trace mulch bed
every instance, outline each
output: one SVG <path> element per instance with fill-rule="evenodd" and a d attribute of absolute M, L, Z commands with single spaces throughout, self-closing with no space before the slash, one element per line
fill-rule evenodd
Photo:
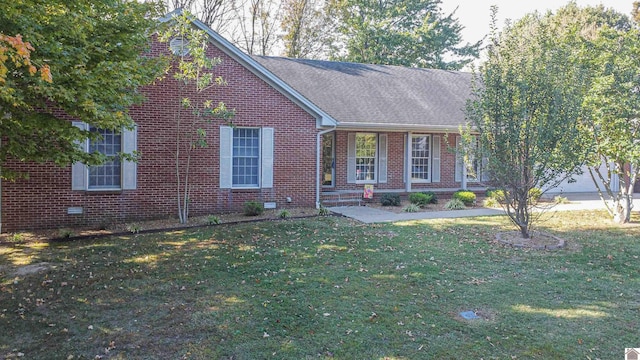
<path fill-rule="evenodd" d="M 209 216 L 190 217 L 188 224 L 180 224 L 177 218 L 162 219 L 149 221 L 136 221 L 124 223 L 116 223 L 109 226 L 105 229 L 97 229 L 93 227 L 88 227 L 49 229 L 42 229 L 0 234 L 0 244 L 9 244 L 54 241 L 66 241 L 117 235 L 127 235 L 169 231 L 217 225 L 209 224 Z M 220 221 L 218 225 L 251 222 L 285 220 L 279 216 L 283 209 L 275 209 L 271 210 L 265 210 L 263 214 L 256 216 L 247 216 L 241 213 L 215 214 Z M 304 218 L 318 216 L 318 210 L 314 208 L 292 208 L 287 210 L 289 214 L 286 219 Z"/>
<path fill-rule="evenodd" d="M 541 250 L 556 250 L 564 248 L 566 244 L 565 240 L 545 232 L 534 231 L 530 233 L 530 239 L 524 239 L 519 231 L 508 231 L 506 232 L 500 232 L 496 234 L 496 240 L 500 243 L 514 247 Z"/>

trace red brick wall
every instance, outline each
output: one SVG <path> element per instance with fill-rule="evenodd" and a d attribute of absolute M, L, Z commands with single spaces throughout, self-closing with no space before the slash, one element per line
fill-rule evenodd
<path fill-rule="evenodd" d="M 138 151 L 142 154 L 138 163 L 137 190 L 111 192 L 71 191 L 71 167 L 59 168 L 50 164 L 11 164 L 12 168 L 29 172 L 29 179 L 2 183 L 2 213 L 3 231 L 34 228 L 66 227 L 80 225 L 100 225 L 115 221 L 130 221 L 177 216 L 175 173 L 175 141 L 177 128 L 174 113 L 179 101 L 178 83 L 170 77 L 143 90 L 149 100 L 142 105 L 131 109 L 132 116 L 138 125 Z M 280 93 L 216 48 L 211 47 L 209 55 L 222 57 L 222 63 L 215 68 L 215 74 L 223 77 L 227 82 L 227 86 L 211 88 L 200 99 L 212 99 L 216 105 L 221 100 L 231 109 L 236 109 L 235 126 L 274 127 L 274 189 L 250 190 L 219 189 L 219 128 L 225 122 L 215 119 L 205 126 L 209 147 L 194 150 L 191 163 L 191 178 L 190 215 L 194 216 L 241 209 L 245 200 L 275 201 L 279 206 L 315 206 L 316 136 L 315 119 Z M 67 215 L 67 207 L 84 207 L 83 215 Z M 168 45 L 154 43 L 152 53 L 157 54 Z M 285 203 L 287 196 L 292 198 L 292 204 Z M 192 102 L 199 99 L 191 93 Z M 183 114 L 187 121 L 190 115 Z"/>
<path fill-rule="evenodd" d="M 374 184 L 374 191 L 395 190 L 405 190 L 406 186 L 403 180 L 403 176 L 405 159 L 405 149 L 404 138 L 407 133 L 401 132 L 388 132 L 387 135 L 388 142 L 387 146 L 387 183 L 380 183 Z M 448 150 L 448 146 L 455 146 L 455 134 L 437 134 L 441 136 L 441 178 L 440 182 L 428 183 L 412 183 L 412 189 L 447 189 L 458 188 L 461 186 L 460 182 L 455 182 L 455 155 Z M 353 184 L 347 183 L 347 156 L 348 136 L 349 132 L 345 131 L 336 131 L 336 167 L 335 171 L 336 175 L 335 188 L 325 188 L 324 191 L 337 190 L 362 190 L 363 184 Z M 448 142 L 444 140 L 448 135 Z"/>

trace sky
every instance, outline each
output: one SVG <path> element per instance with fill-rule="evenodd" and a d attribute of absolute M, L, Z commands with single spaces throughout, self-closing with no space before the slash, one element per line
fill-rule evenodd
<path fill-rule="evenodd" d="M 482 38 L 489 33 L 490 13 L 490 5 L 498 5 L 498 26 L 501 27 L 505 19 L 517 20 L 526 14 L 537 10 L 544 14 L 548 9 L 553 11 L 567 4 L 569 0 L 530 0 L 526 1 L 518 0 L 442 0 L 442 9 L 447 15 L 458 7 L 455 16 L 465 28 L 462 33 L 464 42 L 474 43 Z M 601 4 L 608 8 L 613 8 L 622 13 L 629 15 L 631 11 L 633 0 L 575 0 L 579 6 L 593 6 Z"/>

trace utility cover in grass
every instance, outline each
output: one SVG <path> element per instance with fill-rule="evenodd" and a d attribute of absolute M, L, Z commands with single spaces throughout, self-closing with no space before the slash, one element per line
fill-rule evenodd
<path fill-rule="evenodd" d="M 473 311 L 465 311 L 458 314 L 463 318 L 467 320 L 471 320 L 480 319 L 480 317 L 476 315 L 477 314 Z"/>

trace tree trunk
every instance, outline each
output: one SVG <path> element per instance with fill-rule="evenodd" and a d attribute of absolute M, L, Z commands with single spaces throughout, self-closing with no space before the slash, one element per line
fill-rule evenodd
<path fill-rule="evenodd" d="M 632 201 L 632 197 L 625 191 L 623 195 L 619 198 L 615 200 L 613 204 L 614 210 L 614 217 L 613 221 L 616 223 L 621 224 L 629 223 L 631 219 Z"/>

